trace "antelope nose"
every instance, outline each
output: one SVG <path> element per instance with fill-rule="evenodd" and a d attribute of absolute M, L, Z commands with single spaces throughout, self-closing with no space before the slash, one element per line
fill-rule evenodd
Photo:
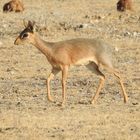
<path fill-rule="evenodd" d="M 14 45 L 18 45 L 18 38 L 14 41 Z"/>

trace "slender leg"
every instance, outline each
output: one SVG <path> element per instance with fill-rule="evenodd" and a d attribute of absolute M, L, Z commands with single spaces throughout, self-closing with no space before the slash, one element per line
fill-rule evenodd
<path fill-rule="evenodd" d="M 53 102 L 53 100 L 50 94 L 50 82 L 54 77 L 60 70 L 58 69 L 53 68 L 46 82 L 47 82 L 47 96 L 48 100 Z"/>
<path fill-rule="evenodd" d="M 104 74 L 99 70 L 99 66 L 93 62 L 89 63 L 86 67 L 96 74 L 102 77 L 101 78 L 99 85 L 95 94 L 91 102 L 93 105 L 97 99 L 102 88 L 104 84 L 105 78 Z"/>
<path fill-rule="evenodd" d="M 103 86 L 105 81 L 105 77 L 101 77 L 101 79 L 99 85 L 95 94 L 91 102 L 93 105 L 99 96 L 99 94 Z"/>
<path fill-rule="evenodd" d="M 118 72 L 114 72 L 114 75 L 119 78 L 119 81 L 121 86 L 122 92 L 124 94 L 122 94 L 124 98 L 124 100 L 125 104 L 128 100 L 128 97 L 126 93 L 122 79 L 119 73 Z"/>
<path fill-rule="evenodd" d="M 60 105 L 64 106 L 66 101 L 66 83 L 68 72 L 68 66 L 64 66 L 62 69 L 62 104 Z"/>
<path fill-rule="evenodd" d="M 128 100 L 128 97 L 126 92 L 124 86 L 123 82 L 118 70 L 114 69 L 113 67 L 107 66 L 106 68 L 118 78 L 119 80 L 120 86 L 121 84 L 122 93 L 121 93 L 124 98 L 124 99 L 125 104 Z"/>

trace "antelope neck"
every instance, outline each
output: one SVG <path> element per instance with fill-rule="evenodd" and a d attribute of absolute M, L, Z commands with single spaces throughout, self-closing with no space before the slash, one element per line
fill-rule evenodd
<path fill-rule="evenodd" d="M 51 43 L 49 42 L 47 42 L 43 40 L 37 35 L 35 35 L 34 38 L 34 42 L 32 44 L 39 49 L 42 53 L 48 57 L 50 57 L 50 56 L 52 52 L 51 49 L 52 51 L 51 47 Z"/>

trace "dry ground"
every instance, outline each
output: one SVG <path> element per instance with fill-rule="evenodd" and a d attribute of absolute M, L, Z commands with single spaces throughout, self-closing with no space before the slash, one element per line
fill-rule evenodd
<path fill-rule="evenodd" d="M 120 13 L 116 11 L 115 6 L 116 0 L 35 0 L 24 0 L 25 8 L 26 10 L 22 13 L 10 13 L 4 14 L 1 10 L 0 13 L 0 140 L 139 140 L 140 138 L 140 62 L 139 64 L 140 56 L 140 0 L 134 0 L 135 11 L 132 12 Z M 16 37 L 23 28 L 22 19 L 37 21 L 37 30 L 42 37 L 43 38 L 48 41 L 57 41 L 79 37 L 96 38 L 102 38 L 111 44 L 117 50 L 114 54 L 117 59 L 113 63 L 119 68 L 122 73 L 129 100 L 127 104 L 123 104 L 123 99 L 120 94 L 120 88 L 116 81 L 116 79 L 107 73 L 107 80 L 98 100 L 95 105 L 91 105 L 90 101 L 96 90 L 99 78 L 90 72 L 84 67 L 74 67 L 70 70 L 67 85 L 67 103 L 65 109 L 58 106 L 61 100 L 61 75 L 59 75 L 51 82 L 51 91 L 56 103 L 51 103 L 46 100 L 46 79 L 51 69 L 51 68 L 46 59 L 35 47 L 30 45 L 20 46 L 14 46 L 13 43 Z M 0 5 L 1 9 L 5 1 L 6 0 L 1 0 Z"/>

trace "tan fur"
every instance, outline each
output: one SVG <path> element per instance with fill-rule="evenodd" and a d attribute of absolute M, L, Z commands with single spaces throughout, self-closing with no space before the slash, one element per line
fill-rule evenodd
<path fill-rule="evenodd" d="M 117 3 L 117 10 L 119 11 L 132 10 L 133 10 L 132 5 L 132 0 L 119 0 Z"/>
<path fill-rule="evenodd" d="M 115 76 L 119 78 L 120 83 L 122 90 L 124 98 L 124 102 L 128 101 L 127 100 L 127 95 L 125 91 L 123 83 L 119 74 L 117 70 L 113 68 L 113 67 L 110 56 L 111 53 L 109 45 L 102 41 L 97 39 L 90 39 L 80 38 L 63 41 L 57 42 L 47 42 L 43 40 L 35 33 L 24 30 L 20 35 L 15 41 L 16 45 L 27 42 L 32 44 L 38 48 L 47 58 L 49 62 L 52 66 L 52 70 L 48 78 L 47 83 L 47 90 L 48 100 L 52 101 L 52 98 L 50 94 L 50 82 L 57 73 L 62 72 L 62 95 L 63 99 L 62 104 L 63 106 L 65 104 L 66 92 L 66 81 L 68 73 L 68 69 L 73 65 L 85 65 L 88 69 L 93 71 L 93 72 L 101 77 L 101 80 L 96 92 L 92 100 L 92 103 L 94 103 L 99 95 L 100 91 L 104 84 L 105 78 L 104 74 L 99 70 L 100 65 L 101 65 L 110 70 Z M 21 39 L 22 34 L 26 34 L 25 33 L 29 35 L 25 39 Z M 29 31 L 28 27 L 27 28 Z"/>
<path fill-rule="evenodd" d="M 8 2 L 9 3 L 4 4 L 3 9 L 4 12 L 12 12 L 10 11 L 18 12 L 22 12 L 24 9 L 23 3 L 19 0 L 12 0 Z"/>

